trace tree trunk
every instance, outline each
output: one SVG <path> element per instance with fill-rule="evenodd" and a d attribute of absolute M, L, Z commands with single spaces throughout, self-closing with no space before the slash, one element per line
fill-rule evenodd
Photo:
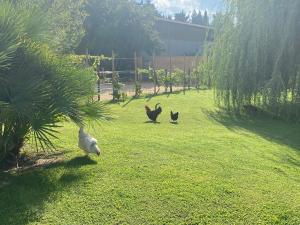
<path fill-rule="evenodd" d="M 18 166 L 18 160 L 20 153 L 21 150 L 24 145 L 24 138 L 16 138 L 18 137 L 14 138 L 14 144 L 7 153 L 2 163 L 1 163 L 4 167 L 5 168 L 10 168 L 16 166 Z"/>

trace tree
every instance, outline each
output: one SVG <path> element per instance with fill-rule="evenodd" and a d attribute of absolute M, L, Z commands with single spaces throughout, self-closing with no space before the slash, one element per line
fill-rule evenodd
<path fill-rule="evenodd" d="M 14 0 L 15 5 L 19 5 L 25 13 L 29 10 L 36 14 L 43 19 L 35 21 L 28 21 L 29 26 L 31 26 L 31 31 L 37 31 L 42 28 L 47 27 L 46 31 L 47 35 L 47 42 L 56 52 L 67 53 L 73 52 L 76 49 L 84 35 L 84 28 L 83 24 L 86 16 L 84 9 L 84 4 L 87 0 L 18 0 Z M 23 19 L 29 19 L 32 18 L 25 15 L 23 15 Z M 39 24 L 42 22 L 44 24 Z"/>
<path fill-rule="evenodd" d="M 89 16 L 87 18 L 85 22 L 85 27 L 86 33 L 79 46 L 76 52 L 84 54 L 88 50 L 92 55 L 100 54 L 111 55 L 112 49 L 116 52 L 118 56 L 125 57 L 132 57 L 133 53 L 136 52 L 141 54 L 145 52 L 150 54 L 154 51 L 159 51 L 161 45 L 158 34 L 154 28 L 155 16 L 157 13 L 153 5 L 149 4 L 138 5 L 131 1 L 123 0 L 88 0 L 85 9 Z"/>
<path fill-rule="evenodd" d="M 175 20 L 181 22 L 187 22 L 188 18 L 188 17 L 184 11 L 182 11 L 178 13 L 175 13 L 174 17 L 175 15 Z"/>
<path fill-rule="evenodd" d="M 300 16 L 299 12 L 300 8 L 300 2 L 297 0 L 292 0 L 283 2 L 279 0 L 271 1 L 248 0 L 244 1 L 230 1 L 229 7 L 228 11 L 221 16 L 218 16 L 215 27 L 215 40 L 210 58 L 212 65 L 213 81 L 216 88 L 219 101 L 229 108 L 233 108 L 238 111 L 242 109 L 244 105 L 253 104 L 264 108 L 271 111 L 273 114 L 287 118 L 300 118 L 300 106 L 299 102 L 300 98 L 300 67 L 300 43 L 299 39 L 300 33 Z"/>
<path fill-rule="evenodd" d="M 165 17 L 167 18 L 165 19 L 172 20 L 173 20 L 173 17 L 170 15 L 169 15 Z"/>
<path fill-rule="evenodd" d="M 104 108 L 91 101 L 94 91 L 95 77 L 91 71 L 79 66 L 75 66 L 67 61 L 65 57 L 53 52 L 48 45 L 46 36 L 49 34 L 49 26 L 43 26 L 48 23 L 47 19 L 47 15 L 36 13 L 35 8 L 27 7 L 20 3 L 12 3 L 7 0 L 0 0 L 0 96 L 0 163 L 4 160 L 9 161 L 15 158 L 19 154 L 22 147 L 25 142 L 32 137 L 37 147 L 45 149 L 54 147 L 52 140 L 56 136 L 58 124 L 63 118 L 68 118 L 80 126 L 82 126 L 87 118 L 98 119 L 104 115 Z"/>
<path fill-rule="evenodd" d="M 209 26 L 210 22 L 209 24 L 209 19 L 207 11 L 205 9 L 204 15 L 202 21 L 202 25 L 207 26 Z"/>
<path fill-rule="evenodd" d="M 184 71 L 180 69 L 176 69 L 172 72 L 170 81 L 171 85 L 183 85 L 185 76 Z"/>
<path fill-rule="evenodd" d="M 74 52 L 78 46 L 85 33 L 84 26 L 84 22 L 87 15 L 84 9 L 84 4 L 86 0 L 56 0 L 47 2 L 52 2 L 49 9 L 49 13 L 53 19 L 53 23 L 52 32 L 53 36 L 55 36 L 57 41 L 56 43 L 56 47 L 60 52 L 67 53 Z"/>
<path fill-rule="evenodd" d="M 201 11 L 198 12 L 194 10 L 192 16 L 192 22 L 193 24 L 202 25 L 203 22 L 202 19 L 203 21 Z"/>

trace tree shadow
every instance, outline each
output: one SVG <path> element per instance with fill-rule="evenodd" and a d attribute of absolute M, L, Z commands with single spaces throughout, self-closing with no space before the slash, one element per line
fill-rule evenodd
<path fill-rule="evenodd" d="M 147 103 L 148 102 L 152 100 L 152 98 L 156 97 L 160 94 L 150 94 L 146 96 L 147 101 L 146 99 Z"/>
<path fill-rule="evenodd" d="M 83 175 L 82 174 L 74 173 L 66 173 L 68 174 L 64 174 L 60 177 L 59 182 L 61 182 L 61 183 L 66 185 L 74 183 L 82 179 L 83 177 Z"/>
<path fill-rule="evenodd" d="M 107 105 L 122 105 L 120 104 L 124 102 L 125 101 L 117 100 L 106 100 L 102 102 L 104 103 L 102 104 Z"/>
<path fill-rule="evenodd" d="M 139 99 L 136 97 L 131 97 L 127 102 L 126 101 L 124 105 L 122 105 L 122 108 L 126 107 L 126 106 L 132 102 L 134 100 Z"/>
<path fill-rule="evenodd" d="M 183 92 L 183 90 L 178 90 L 174 91 L 172 93 L 170 92 L 164 92 L 153 94 L 149 94 L 145 95 L 145 98 L 147 99 L 147 103 L 148 102 L 152 100 L 152 98 L 160 96 L 166 96 L 168 99 L 170 96 L 171 95 L 177 95 Z"/>
<path fill-rule="evenodd" d="M 267 140 L 281 145 L 285 145 L 292 148 L 296 153 L 296 154 L 300 155 L 300 140 L 299 136 L 300 132 L 300 124 L 294 124 L 275 118 L 271 116 L 266 113 L 239 115 L 222 110 L 216 111 L 210 111 L 202 108 L 203 113 L 207 115 L 208 118 L 217 122 L 221 124 L 231 131 L 237 133 L 244 129 L 256 134 L 263 138 Z M 295 167 L 300 167 L 300 162 L 292 156 L 285 153 L 280 154 L 278 153 L 274 153 L 274 156 L 279 160 L 276 162 L 280 162 Z"/>
<path fill-rule="evenodd" d="M 155 93 L 149 94 L 145 94 L 137 97 L 135 96 L 130 97 L 122 106 L 122 108 L 124 108 L 132 102 L 132 101 L 145 98 L 147 102 L 151 101 L 153 97 L 154 98 L 160 96 L 166 96 L 168 99 L 170 96 L 171 95 L 177 95 L 183 93 L 183 90 L 177 90 L 172 92 L 161 92 L 154 94 Z M 109 100 L 104 102 L 104 105 L 120 105 L 124 102 L 122 101 L 117 101 Z M 184 91 L 187 92 L 191 90 L 189 90 Z"/>
<path fill-rule="evenodd" d="M 6 172 L 0 172 L 0 224 L 23 225 L 36 222 L 41 215 L 43 214 L 46 201 L 54 201 L 59 197 L 61 193 L 66 191 L 70 188 L 75 186 L 85 178 L 84 174 L 76 168 L 86 165 L 94 165 L 97 163 L 87 157 L 78 157 L 69 161 L 53 163 L 44 167 L 36 167 L 22 171 Z M 51 171 L 65 167 L 63 174 L 60 176 L 56 176 L 59 174 Z"/>

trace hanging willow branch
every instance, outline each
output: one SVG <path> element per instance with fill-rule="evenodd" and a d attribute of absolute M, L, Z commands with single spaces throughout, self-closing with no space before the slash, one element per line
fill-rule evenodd
<path fill-rule="evenodd" d="M 227 12 L 215 19 L 216 27 L 215 42 L 212 48 L 212 52 L 210 60 L 213 65 L 212 70 L 214 84 L 216 88 L 216 95 L 218 100 L 228 108 L 233 108 L 239 110 L 246 104 L 255 104 L 270 109 L 275 114 L 286 117 L 295 117 L 300 118 L 300 90 L 299 86 L 300 52 L 300 0 L 289 0 L 285 1 L 279 0 L 246 0 L 242 1 L 232 0 L 227 0 Z"/>

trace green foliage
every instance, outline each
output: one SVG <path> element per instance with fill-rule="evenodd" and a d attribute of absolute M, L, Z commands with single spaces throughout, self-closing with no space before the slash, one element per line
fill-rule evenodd
<path fill-rule="evenodd" d="M 139 82 L 135 82 L 135 97 L 138 97 L 142 95 L 142 93 L 143 93 L 141 84 Z"/>
<path fill-rule="evenodd" d="M 179 69 L 175 69 L 172 73 L 171 75 L 170 82 L 171 83 L 174 85 L 181 85 L 183 84 L 185 75 L 183 70 Z"/>
<path fill-rule="evenodd" d="M 156 72 L 157 82 L 158 86 L 160 86 L 166 84 L 167 84 L 168 78 L 166 75 L 166 71 L 163 69 L 157 69 Z"/>
<path fill-rule="evenodd" d="M 152 71 L 152 68 L 147 69 L 143 68 L 138 68 L 138 74 L 140 74 L 140 75 L 148 78 L 153 81 L 154 79 Z"/>
<path fill-rule="evenodd" d="M 74 66 L 68 59 L 62 56 L 55 54 L 45 42 L 43 34 L 48 32 L 48 27 L 37 27 L 36 23 L 33 27 L 32 22 L 36 18 L 30 9 L 17 4 L 8 3 L 8 1 L 0 1 L 0 41 L 1 45 L 0 52 L 1 57 L 0 66 L 0 162 L 11 155 L 14 156 L 18 154 L 25 141 L 30 137 L 32 137 L 37 146 L 46 149 L 55 147 L 49 137 L 56 137 L 56 132 L 57 124 L 63 118 L 68 118 L 79 125 L 84 125 L 85 118 L 100 119 L 105 117 L 105 111 L 103 107 L 95 104 L 92 100 L 94 93 L 95 76 L 92 76 L 92 70 L 84 69 L 78 66 Z M 43 21 L 39 23 L 43 26 Z M 33 28 L 33 32 L 29 31 Z"/>
<path fill-rule="evenodd" d="M 149 69 L 139 69 L 139 74 L 143 74 L 141 75 L 148 77 L 157 87 L 161 87 L 159 86 L 164 85 L 166 92 L 169 87 L 171 92 L 172 90 L 172 86 L 175 85 L 182 85 L 184 82 L 185 76 L 184 71 L 180 70 L 181 69 L 176 69 L 171 73 L 167 73 L 166 70 L 162 69 L 155 70 L 155 74 L 152 67 L 151 69 L 149 66 Z"/>
<path fill-rule="evenodd" d="M 165 72 L 167 71 L 162 69 L 156 71 L 158 82 L 159 80 L 159 84 L 163 84 L 165 88 L 165 92 L 167 92 L 169 87 L 171 93 L 172 93 L 174 84 L 175 85 L 182 85 L 184 82 L 185 75 L 183 71 L 179 69 L 175 69 L 172 73 L 168 72 Z"/>
<path fill-rule="evenodd" d="M 155 17 L 156 13 L 155 9 L 151 4 L 143 5 L 138 5 L 132 1 L 122 0 L 88 0 L 86 6 L 86 10 L 89 16 L 87 17 L 85 25 L 86 34 L 81 43 L 78 49 L 79 53 L 84 54 L 88 50 L 90 54 L 96 55 L 99 54 L 111 55 L 113 49 L 120 57 L 132 57 L 134 52 L 142 53 L 143 52 L 147 52 L 151 55 L 153 51 L 160 49 L 160 41 L 157 33 L 154 28 Z"/>
<path fill-rule="evenodd" d="M 123 102 L 125 102 L 128 98 L 128 97 L 127 93 L 123 92 L 121 94 L 121 99 L 119 99 Z"/>
<path fill-rule="evenodd" d="M 212 64 L 213 81 L 217 89 L 216 94 L 219 101 L 223 103 L 229 108 L 240 110 L 243 105 L 248 104 L 257 104 L 268 108 L 277 115 L 287 118 L 293 118 L 300 117 L 299 87 L 297 84 L 300 59 L 300 44 L 299 40 L 300 32 L 300 3 L 298 0 L 282 1 L 278 0 L 272 1 L 248 0 L 244 1 L 228 1 L 228 9 L 224 15 L 219 15 L 215 22 L 216 28 L 216 38 L 210 59 Z"/>
<path fill-rule="evenodd" d="M 101 63 L 102 61 L 107 60 L 111 60 L 111 58 L 107 57 L 106 57 L 103 55 L 98 56 L 84 55 L 76 55 L 72 54 L 67 56 L 70 61 L 71 62 L 75 65 L 80 66 L 93 68 L 94 71 L 98 71 L 100 69 Z"/>
<path fill-rule="evenodd" d="M 112 81 L 113 91 L 112 96 L 113 94 L 113 101 L 119 101 L 121 100 L 122 102 L 125 96 L 121 91 L 121 90 L 124 85 L 121 83 L 120 83 L 119 79 L 119 75 L 118 73 L 114 73 L 112 76 Z"/>
<path fill-rule="evenodd" d="M 69 53 L 74 51 L 80 42 L 85 32 L 83 24 L 86 17 L 86 12 L 84 11 L 84 7 L 86 0 L 14 0 L 15 8 L 18 8 L 19 17 L 21 17 L 27 31 L 29 31 L 28 35 L 32 38 L 37 34 L 41 38 L 57 52 Z"/>
<path fill-rule="evenodd" d="M 158 77 L 157 72 L 158 71 L 154 71 L 154 69 L 150 67 L 147 69 L 138 69 L 138 73 L 144 77 L 146 77 L 151 81 L 153 82 L 154 88 L 154 94 L 157 94 L 157 87 L 160 87 L 161 84 Z"/>
<path fill-rule="evenodd" d="M 87 0 L 54 0 L 49 10 L 50 15 L 53 20 L 52 26 L 52 35 L 55 36 L 57 44 L 57 49 L 61 52 L 67 53 L 72 52 L 76 49 L 79 44 L 85 33 L 84 24 L 85 19 L 87 15 L 84 9 L 84 5 Z"/>
<path fill-rule="evenodd" d="M 2 18 L 0 21 L 0 72 L 9 67 L 12 58 L 14 53 L 19 45 L 18 34 L 17 30 L 22 28 L 21 27 L 21 26 L 18 19 L 19 17 L 8 2 L 0 0 L 0 18 Z M 7 16 L 10 15 L 10 17 Z M 14 18 L 16 19 L 11 19 Z"/>
<path fill-rule="evenodd" d="M 213 71 L 212 64 L 212 60 L 208 60 L 210 59 L 206 56 L 204 56 L 200 64 L 193 70 L 192 75 L 192 82 L 197 89 L 199 89 L 201 85 L 206 87 L 210 89 L 212 86 L 213 74 L 212 69 Z"/>

